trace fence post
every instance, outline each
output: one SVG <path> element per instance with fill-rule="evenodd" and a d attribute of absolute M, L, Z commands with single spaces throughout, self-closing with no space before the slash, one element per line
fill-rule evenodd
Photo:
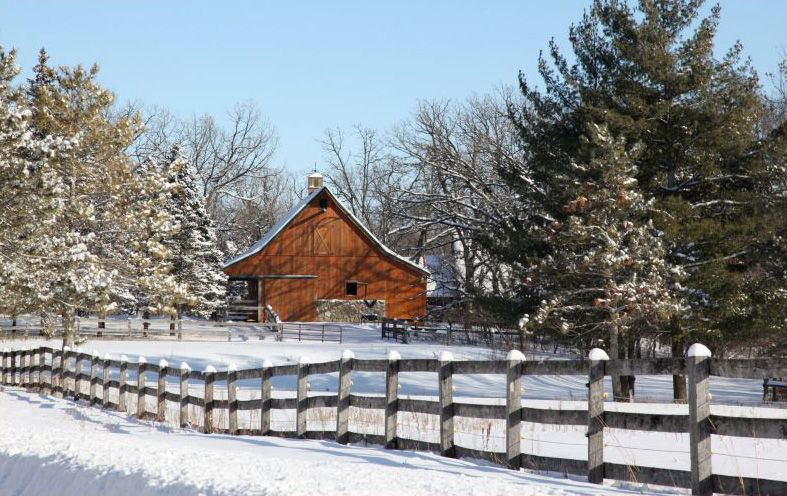
<path fill-rule="evenodd" d="M 144 390 L 146 387 L 146 373 L 145 369 L 147 364 L 145 357 L 141 356 L 137 359 L 138 365 L 137 378 L 137 411 L 136 415 L 138 419 L 143 419 L 146 409 L 146 395 Z"/>
<path fill-rule="evenodd" d="M 90 395 L 89 402 L 91 406 L 98 403 L 98 376 L 99 356 L 97 351 L 93 351 L 91 362 L 90 381 Z"/>
<path fill-rule="evenodd" d="M 167 390 L 166 392 L 168 369 L 168 362 L 164 359 L 159 360 L 158 374 L 157 397 L 157 421 L 162 422 L 166 421 L 166 398 Z"/>
<path fill-rule="evenodd" d="M 261 421 L 260 431 L 260 435 L 269 435 L 271 428 L 271 378 L 272 376 L 270 368 L 272 367 L 272 363 L 268 360 L 264 360 L 262 364 L 261 393 L 261 413 L 260 417 Z"/>
<path fill-rule="evenodd" d="M 336 441 L 341 444 L 347 444 L 349 441 L 349 413 L 351 382 L 352 362 L 355 357 L 354 353 L 349 350 L 343 350 L 341 357 L 339 371 L 339 377 L 337 407 L 337 416 Z"/>
<path fill-rule="evenodd" d="M 689 423 L 692 494 L 702 496 L 711 495 L 713 492 L 711 448 L 710 409 L 709 380 L 711 351 L 703 345 L 696 343 L 689 348 L 687 354 L 686 365 L 689 384 L 688 392 L 689 408 Z"/>
<path fill-rule="evenodd" d="M 178 331 L 177 332 L 177 336 L 178 340 L 182 340 L 183 337 L 182 332 L 182 320 L 183 319 L 179 318 L 177 323 L 177 327 Z"/>
<path fill-rule="evenodd" d="M 74 382 L 73 399 L 78 402 L 80 398 L 81 392 L 81 376 L 83 364 L 80 358 L 80 351 L 78 350 L 74 352 L 75 356 L 75 363 Z"/>
<path fill-rule="evenodd" d="M 191 370 L 189 366 L 185 361 L 180 364 L 180 398 L 179 421 L 180 428 L 186 428 L 190 424 L 188 407 L 189 403 L 189 374 Z"/>
<path fill-rule="evenodd" d="M 30 381 L 30 385 L 34 392 L 41 392 L 41 369 L 40 365 L 41 359 L 41 348 L 37 347 L 32 350 L 31 362 Z"/>
<path fill-rule="evenodd" d="M 398 393 L 399 383 L 398 379 L 400 354 L 393 349 L 388 356 L 388 364 L 386 372 L 386 397 L 385 420 L 385 449 L 397 449 L 398 445 L 398 435 L 397 431 L 398 417 Z"/>
<path fill-rule="evenodd" d="M 46 361 L 46 351 L 42 350 L 41 360 L 42 370 L 42 374 L 48 368 L 49 375 L 43 375 L 41 380 L 42 384 L 42 390 L 43 394 L 49 395 L 53 393 L 54 385 L 54 349 L 50 354 L 50 362 L 47 368 Z"/>
<path fill-rule="evenodd" d="M 62 356 L 60 360 L 61 364 L 60 370 L 61 398 L 67 398 L 71 393 L 71 383 L 66 376 L 71 374 L 71 354 L 73 353 L 68 346 L 64 346 Z"/>
<path fill-rule="evenodd" d="M 442 351 L 439 359 L 438 370 L 440 413 L 440 448 L 442 456 L 454 458 L 456 457 L 454 442 L 454 413 L 453 398 L 452 367 L 453 357 L 450 352 Z"/>
<path fill-rule="evenodd" d="M 204 371 L 204 426 L 203 431 L 208 434 L 213 432 L 213 408 L 214 386 L 216 369 L 212 365 L 208 365 Z"/>
<path fill-rule="evenodd" d="M 229 427 L 229 435 L 238 435 L 238 416 L 237 412 L 238 410 L 236 385 L 237 377 L 237 368 L 235 364 L 230 364 L 228 367 L 227 386 L 228 392 Z"/>
<path fill-rule="evenodd" d="M 127 411 L 127 391 L 128 387 L 127 383 L 128 373 L 128 359 L 126 355 L 122 355 L 120 360 L 119 379 L 118 411 L 123 412 Z"/>
<path fill-rule="evenodd" d="M 6 361 L 8 353 L 6 348 L 2 352 L 2 360 L 0 360 L 0 384 L 5 385 L 6 383 L 6 373 L 7 369 L 6 365 Z"/>
<path fill-rule="evenodd" d="M 606 362 L 610 359 L 605 351 L 599 348 L 594 348 L 589 352 L 588 393 L 588 429 L 587 433 L 588 443 L 588 482 L 602 485 L 604 477 L 603 437 L 604 421 L 603 393 Z"/>
<path fill-rule="evenodd" d="M 27 384 L 27 372 L 28 368 L 26 362 L 28 351 L 26 347 L 22 347 L 19 353 L 19 384 L 22 388 L 26 388 Z"/>
<path fill-rule="evenodd" d="M 507 355 L 507 371 L 506 416 L 507 420 L 506 433 L 506 461 L 508 468 L 518 470 L 521 466 L 521 400 L 522 390 L 521 381 L 525 357 L 519 350 L 510 350 Z"/>
<path fill-rule="evenodd" d="M 16 373 L 17 369 L 16 365 L 17 351 L 12 346 L 11 353 L 11 357 L 10 372 L 11 370 L 10 385 L 14 386 L 17 384 L 16 379 Z"/>
<path fill-rule="evenodd" d="M 58 349 L 53 349 L 52 358 L 51 384 L 52 388 L 52 392 L 55 397 L 62 397 L 63 377 L 62 373 L 63 365 L 63 351 Z"/>
<path fill-rule="evenodd" d="M 111 357 L 109 354 L 105 354 L 102 365 L 103 366 L 102 379 L 102 409 L 108 409 L 110 405 L 110 390 L 111 368 Z"/>
<path fill-rule="evenodd" d="M 301 356 L 298 361 L 297 390 L 296 430 L 296 435 L 300 438 L 304 437 L 307 429 L 308 376 L 308 358 Z"/>

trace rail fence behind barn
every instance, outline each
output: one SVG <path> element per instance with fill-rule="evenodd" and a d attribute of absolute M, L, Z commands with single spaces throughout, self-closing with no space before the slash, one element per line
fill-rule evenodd
<path fill-rule="evenodd" d="M 779 377 L 787 376 L 787 359 L 715 359 L 708 357 L 670 358 L 608 361 L 524 361 L 522 355 L 513 351 L 505 360 L 452 361 L 448 353 L 437 359 L 400 359 L 394 354 L 387 360 L 356 359 L 348 351 L 338 360 L 322 363 L 302 363 L 238 370 L 217 371 L 208 366 L 204 372 L 172 367 L 163 360 L 158 364 L 134 363 L 68 350 L 40 347 L 35 349 L 2 352 L 2 384 L 18 385 L 37 392 L 81 400 L 101 408 L 124 411 L 130 400 L 135 400 L 137 418 L 174 421 L 182 427 L 202 424 L 204 432 L 223 432 L 233 435 L 275 435 L 300 438 L 333 439 L 342 444 L 364 440 L 391 449 L 415 449 L 435 451 L 447 457 L 480 457 L 502 462 L 512 469 L 527 468 L 587 476 L 592 484 L 608 479 L 691 488 L 694 495 L 711 493 L 775 495 L 787 495 L 787 481 L 712 474 L 711 435 L 786 440 L 787 426 L 783 419 L 710 415 L 709 377 L 748 378 Z M 660 375 L 687 374 L 689 385 L 689 415 L 604 411 L 603 377 L 613 375 Z M 609 428 L 671 433 L 689 433 L 691 466 L 681 471 L 604 462 L 605 430 Z M 521 407 L 521 377 L 557 375 L 587 376 L 588 398 L 586 410 Z M 522 452 L 521 422 L 587 427 L 588 460 L 554 458 Z M 505 420 L 506 452 L 485 452 L 455 444 L 455 417 Z M 461 374 L 498 374 L 506 376 L 505 404 L 495 405 L 454 402 L 453 376 Z M 434 372 L 439 392 L 437 401 L 398 397 L 399 373 L 408 372 Z M 439 416 L 439 443 L 405 437 L 396 419 L 399 412 Z M 384 411 L 384 435 L 363 434 L 350 431 L 349 408 Z M 358 395 L 351 393 L 352 372 L 372 372 L 386 375 L 383 396 Z M 309 375 L 338 373 L 338 393 L 333 395 L 308 395 Z M 316 408 L 336 409 L 336 427 L 328 430 L 307 430 L 307 410 Z M 274 376 L 297 376 L 296 398 L 273 398 L 271 381 Z M 275 410 L 296 410 L 295 431 L 272 431 L 271 412 Z M 260 380 L 255 392 L 260 399 L 239 400 L 237 381 L 241 380 Z M 238 411 L 255 411 L 260 415 L 251 429 L 239 429 Z M 213 392 L 217 382 L 227 384 L 227 399 L 216 399 Z M 167 419 L 167 401 L 179 405 L 176 419 Z M 201 384 L 203 397 L 190 394 L 191 380 Z M 168 377 L 180 383 L 179 393 L 166 390 Z M 156 411 L 146 409 L 146 395 L 156 398 Z M 117 391 L 118 403 L 110 402 L 110 391 Z M 137 382 L 129 382 L 129 372 L 137 374 Z"/>
<path fill-rule="evenodd" d="M 339 324 L 277 322 L 250 323 L 246 322 L 215 322 L 161 319 L 126 320 L 112 319 L 77 319 L 73 322 L 76 335 L 93 338 L 134 339 L 138 338 L 177 337 L 177 339 L 204 338 L 234 340 L 248 338 L 262 338 L 272 336 L 280 340 L 332 342 L 341 343 L 343 338 L 343 326 Z M 4 338 L 33 337 L 43 334 L 41 324 L 26 322 L 22 325 L 8 326 L 0 326 Z M 64 328 L 61 324 L 54 326 L 55 335 L 61 334 Z"/>

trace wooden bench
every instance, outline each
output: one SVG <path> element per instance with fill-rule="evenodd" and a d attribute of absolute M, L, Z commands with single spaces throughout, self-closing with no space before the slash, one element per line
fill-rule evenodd
<path fill-rule="evenodd" d="M 763 401 L 771 401 L 775 402 L 780 401 L 787 401 L 787 381 L 782 378 L 772 378 L 763 380 Z M 770 392 L 770 398 L 768 397 Z"/>

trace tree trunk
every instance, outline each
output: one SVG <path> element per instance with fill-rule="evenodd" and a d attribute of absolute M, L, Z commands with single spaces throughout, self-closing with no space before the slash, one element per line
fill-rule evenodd
<path fill-rule="evenodd" d="M 619 346 L 619 318 L 614 318 L 610 326 L 609 335 L 610 344 L 609 349 L 610 364 L 616 364 L 620 357 Z M 618 401 L 623 397 L 621 376 L 616 374 L 612 376 L 613 401 Z"/>
<path fill-rule="evenodd" d="M 681 335 L 681 328 L 680 323 L 677 317 L 672 317 L 669 324 L 670 328 L 671 352 L 672 357 L 677 358 L 683 358 L 684 346 L 683 339 Z M 675 402 L 683 403 L 687 401 L 687 392 L 686 379 L 684 375 L 673 375 L 673 396 Z"/>
<path fill-rule="evenodd" d="M 64 347 L 67 346 L 73 349 L 75 345 L 74 311 L 72 310 L 64 310 L 61 315 L 63 320 L 63 329 L 62 342 Z"/>

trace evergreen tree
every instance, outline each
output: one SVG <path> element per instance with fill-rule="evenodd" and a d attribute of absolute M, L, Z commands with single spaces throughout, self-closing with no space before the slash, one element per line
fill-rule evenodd
<path fill-rule="evenodd" d="M 533 314 L 524 316 L 522 324 L 531 329 L 550 330 L 552 334 L 568 335 L 574 343 L 587 350 L 601 338 L 608 337 L 611 360 L 616 360 L 622 355 L 618 346 L 619 338 L 625 338 L 626 343 L 635 344 L 630 329 L 650 330 L 668 321 L 671 316 L 686 310 L 678 283 L 673 282 L 683 277 L 683 270 L 668 262 L 662 234 L 653 227 L 652 219 L 655 213 L 654 201 L 644 197 L 637 186 L 635 162 L 642 148 L 637 145 L 627 148 L 623 139 L 614 139 L 606 128 L 591 124 L 582 145 L 594 148 L 594 156 L 588 163 L 574 165 L 578 176 L 584 179 L 567 188 L 573 199 L 564 206 L 566 221 L 549 223 L 541 228 L 542 235 L 554 243 L 554 250 L 531 270 L 531 282 L 543 287 L 547 297 Z M 633 399 L 633 377 L 613 376 L 613 394 L 616 399 Z M 628 347 L 628 358 L 636 358 L 634 349 Z"/>
<path fill-rule="evenodd" d="M 125 152 L 139 123 L 132 119 L 114 119 L 110 117 L 114 96 L 96 83 L 97 66 L 88 71 L 80 67 L 54 69 L 48 66 L 46 54 L 43 50 L 26 88 L 24 105 L 30 110 L 29 135 L 37 140 L 53 140 L 62 143 L 57 153 L 53 151 L 37 163 L 33 173 L 22 178 L 16 190 L 31 192 L 26 221 L 12 227 L 10 233 L 17 241 L 17 276 L 6 279 L 9 291 L 25 300 L 28 310 L 59 315 L 64 321 L 63 343 L 72 345 L 74 340 L 73 318 L 77 311 L 108 312 L 140 286 L 145 294 L 154 295 L 161 311 L 167 311 L 180 291 L 169 271 L 169 253 L 161 240 L 167 236 L 171 224 L 167 213 L 161 207 L 168 184 L 163 175 L 153 173 L 136 174 Z"/>
<path fill-rule="evenodd" d="M 180 152 L 180 147 L 176 145 L 172 150 L 165 168 L 174 187 L 168 195 L 167 208 L 175 225 L 175 233 L 165 242 L 173 253 L 172 272 L 178 283 L 186 287 L 186 298 L 180 303 L 179 312 L 185 310 L 197 316 L 208 317 L 225 303 L 226 286 L 227 280 L 222 268 L 223 255 L 217 246 L 214 226 L 205 208 L 205 199 L 197 182 L 195 169 L 192 163 L 186 160 Z"/>
<path fill-rule="evenodd" d="M 521 89 L 528 103 L 523 107 L 510 109 L 530 156 L 525 169 L 514 166 L 500 172 L 526 201 L 522 209 L 531 213 L 497 232 L 496 250 L 503 258 L 516 263 L 524 275 L 530 265 L 553 250 L 555 244 L 539 235 L 533 224 L 567 221 L 563 206 L 572 201 L 573 185 L 581 178 L 573 164 L 590 162 L 595 147 L 580 144 L 588 122 L 605 122 L 613 136 L 645 146 L 636 161 L 638 186 L 646 196 L 654 196 L 659 214 L 653 218 L 655 227 L 664 232 L 669 261 L 684 267 L 691 309 L 671 317 L 669 325 L 673 354 L 681 356 L 687 339 L 695 338 L 721 349 L 776 329 L 776 322 L 766 322 L 774 313 L 768 309 L 780 304 L 772 276 L 762 269 L 762 259 L 774 257 L 774 234 L 784 230 L 772 192 L 777 179 L 769 162 L 770 153 L 784 144 L 784 124 L 765 135 L 759 125 L 763 107 L 756 74 L 741 56 L 742 47 L 737 43 L 719 61 L 712 53 L 721 9 L 714 7 L 707 18 L 698 20 L 702 0 L 642 0 L 633 7 L 621 1 L 596 0 L 588 13 L 568 33 L 576 62 L 570 63 L 551 41 L 548 60 L 538 61 L 546 89 L 540 92 L 520 76 Z M 676 378 L 676 397 L 685 397 L 682 378 Z M 523 285 L 525 295 L 544 290 Z"/>

